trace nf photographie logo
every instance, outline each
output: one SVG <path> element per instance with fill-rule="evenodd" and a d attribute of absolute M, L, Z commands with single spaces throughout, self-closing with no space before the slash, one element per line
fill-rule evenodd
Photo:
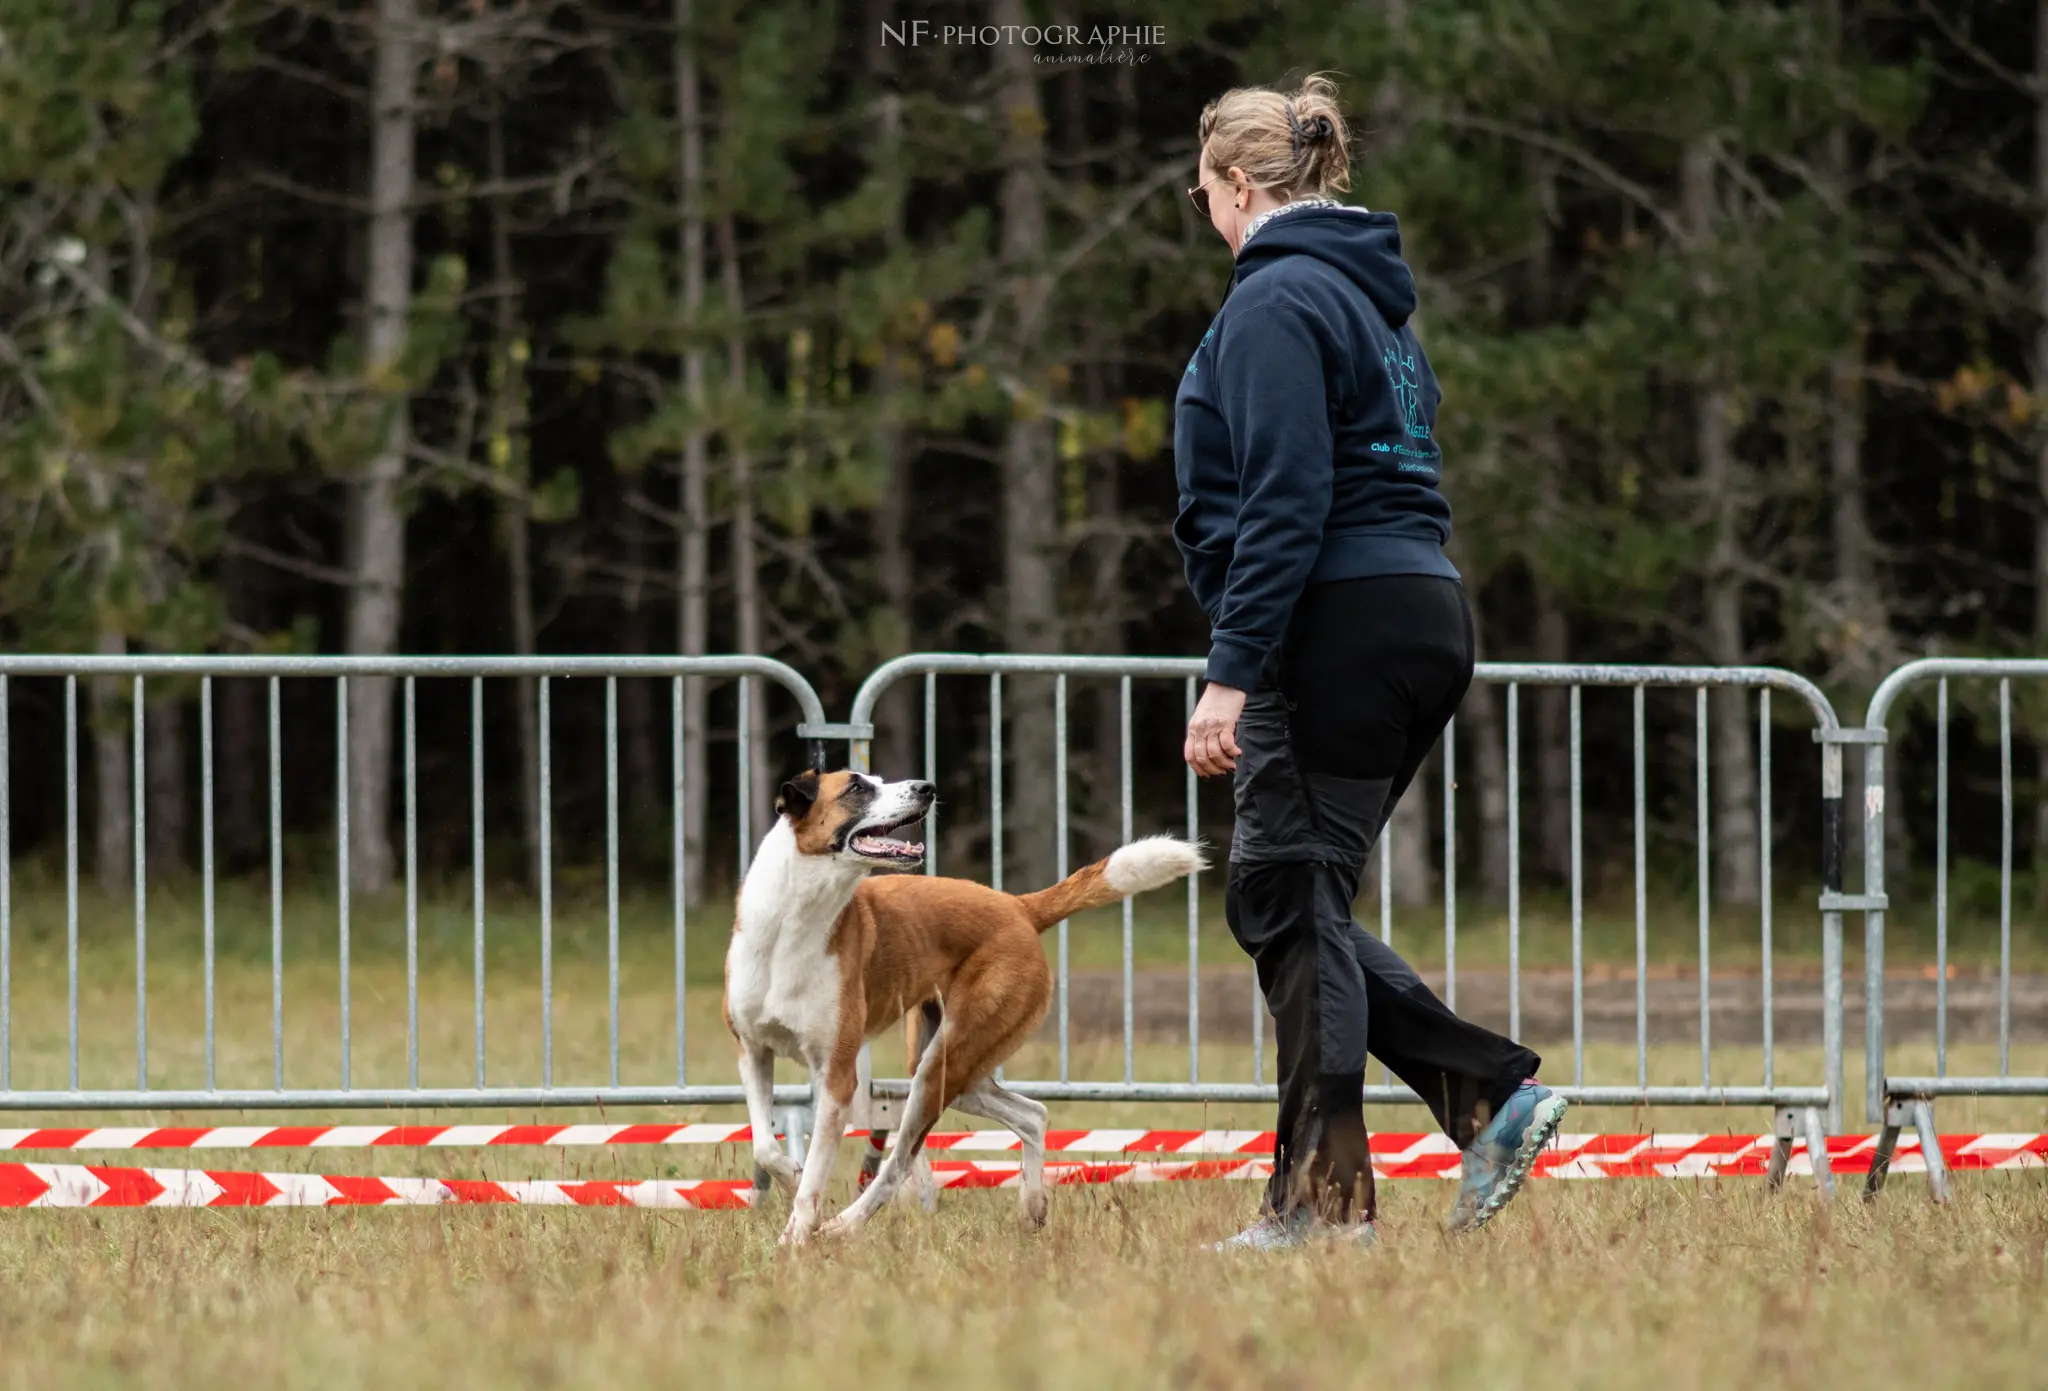
<path fill-rule="evenodd" d="M 1020 45 L 1033 49 L 1035 62 L 1061 64 L 1143 64 L 1151 57 L 1145 50 L 1164 46 L 1168 40 L 1164 25 L 1095 26 L 1061 25 L 972 25 L 938 24 L 923 20 L 907 20 L 880 24 L 882 46 L 934 46 L 985 47 Z"/>

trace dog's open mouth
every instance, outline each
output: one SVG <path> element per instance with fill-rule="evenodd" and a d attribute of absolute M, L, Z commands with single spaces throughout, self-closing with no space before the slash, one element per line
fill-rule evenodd
<path fill-rule="evenodd" d="M 885 863 L 915 863 L 922 860 L 925 850 L 923 842 L 896 838 L 889 834 L 914 823 L 922 817 L 912 817 L 892 824 L 860 830 L 849 838 L 848 847 L 855 855 Z"/>

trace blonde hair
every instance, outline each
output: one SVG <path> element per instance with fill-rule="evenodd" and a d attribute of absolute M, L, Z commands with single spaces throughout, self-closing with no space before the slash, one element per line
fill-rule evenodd
<path fill-rule="evenodd" d="M 1206 105 L 1199 126 L 1201 156 L 1213 173 L 1224 174 L 1233 167 L 1242 169 L 1252 187 L 1272 190 L 1284 200 L 1349 188 L 1349 134 L 1333 81 L 1317 73 L 1305 79 L 1298 90 L 1289 93 L 1266 87 L 1234 88 Z"/>

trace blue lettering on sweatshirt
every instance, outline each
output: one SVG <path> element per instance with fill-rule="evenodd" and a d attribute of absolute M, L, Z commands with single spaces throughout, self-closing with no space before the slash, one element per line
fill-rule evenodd
<path fill-rule="evenodd" d="M 1431 427 L 1422 414 L 1421 388 L 1416 376 L 1417 353 L 1401 354 L 1398 348 L 1389 347 L 1382 360 L 1393 388 L 1396 401 L 1402 412 L 1407 433 L 1413 438 L 1426 439 L 1431 438 Z"/>

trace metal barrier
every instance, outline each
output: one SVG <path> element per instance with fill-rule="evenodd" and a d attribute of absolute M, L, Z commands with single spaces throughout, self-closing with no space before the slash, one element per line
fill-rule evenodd
<path fill-rule="evenodd" d="M 830 743 L 847 742 L 853 767 L 868 768 L 877 706 L 895 682 L 923 675 L 926 776 L 937 775 L 938 678 L 975 675 L 988 681 L 992 879 L 1002 886 L 1004 680 L 1024 676 L 1052 678 L 1054 854 L 1059 875 L 1069 871 L 1068 682 L 1096 678 L 1117 683 L 1119 813 L 1124 840 L 1134 835 L 1133 682 L 1180 682 L 1177 719 L 1192 711 L 1203 663 L 1196 659 L 932 654 L 905 656 L 876 670 L 859 689 L 847 724 L 827 723 L 814 689 L 787 665 L 761 657 L 692 658 L 0 657 L 0 847 L 9 843 L 8 683 L 50 678 L 63 683 L 68 1084 L 30 1089 L 15 1087 L 10 858 L 0 853 L 0 1111 L 740 1104 L 740 1087 L 691 1082 L 685 1016 L 682 792 L 684 678 L 772 681 L 794 698 L 811 763 L 822 766 Z M 1558 1089 L 1577 1103 L 1616 1106 L 1756 1105 L 1777 1110 L 1773 1178 L 1781 1178 L 1795 1134 L 1805 1138 L 1827 1185 L 1822 1135 L 1839 1130 L 1842 1062 L 1841 912 L 1881 904 L 1881 865 L 1872 898 L 1841 893 L 1841 745 L 1883 736 L 1841 729 L 1825 696 L 1803 677 L 1772 668 L 1486 664 L 1476 679 L 1504 689 L 1510 868 L 1507 915 L 1511 1028 L 1521 1017 L 1520 694 L 1524 687 L 1563 687 L 1570 697 L 1572 1078 Z M 79 1066 L 79 681 L 128 679 L 140 735 L 146 681 L 179 678 L 198 682 L 203 944 L 204 1087 L 150 1086 L 144 740 L 134 742 L 136 1086 L 83 1086 Z M 1707 691 L 1728 686 L 1759 693 L 1762 827 L 1771 825 L 1771 693 L 1802 701 L 1820 747 L 1822 854 L 1822 1076 L 1796 1082 L 1782 1076 L 1773 1028 L 1771 837 L 1761 838 L 1762 1081 L 1757 1085 L 1717 1085 L 1713 1077 Z M 267 681 L 268 694 L 271 1086 L 215 1085 L 214 682 L 228 678 Z M 484 684 L 488 678 L 534 679 L 539 698 L 539 1075 L 514 1086 L 491 1083 L 484 1068 Z M 421 679 L 467 680 L 475 994 L 473 1084 L 422 1087 L 418 958 L 415 686 Z M 348 808 L 349 681 L 393 679 L 403 763 L 406 1086 L 355 1086 L 348 1059 L 351 998 Z M 620 1073 L 620 871 L 618 682 L 634 677 L 672 683 L 675 1066 L 674 1079 L 630 1084 Z M 340 1065 L 337 1086 L 288 1085 L 285 1067 L 281 681 L 333 681 L 336 760 L 335 868 Z M 607 1080 L 561 1085 L 554 1075 L 551 681 L 603 680 Z M 1633 1083 L 1588 1082 L 1586 1070 L 1582 776 L 1585 751 L 1582 690 L 1627 689 L 1633 698 L 1636 1019 Z M 1696 730 L 1700 1083 L 1653 1086 L 1649 1069 L 1646 691 L 1691 689 Z M 1248 1083 L 1203 1077 L 1200 884 L 1187 885 L 1187 1079 L 1145 1080 L 1137 1068 L 1133 907 L 1122 907 L 1121 1076 L 1078 1077 L 1073 1066 L 1069 925 L 1056 929 L 1058 1076 L 1008 1082 L 1044 1101 L 1271 1102 L 1277 1093 L 1265 1074 L 1265 1007 L 1248 964 L 1244 971 L 1252 1041 Z M 1454 722 L 1443 741 L 1445 994 L 1455 1008 L 1458 986 L 1457 809 L 1460 727 Z M 810 1087 L 777 1087 L 792 1150 L 804 1143 Z M 1392 936 L 1391 833 L 1380 838 L 1381 936 Z M 756 830 L 744 770 L 738 781 L 741 869 Z M 861 1098 L 884 1108 L 907 1092 L 907 1082 L 871 1079 Z M 1195 775 L 1183 768 L 1185 835 L 1199 837 Z M 755 732 L 743 697 L 738 706 L 738 758 L 743 771 Z M 1390 1079 L 1365 1091 L 1374 1103 L 1418 1100 Z M 927 827 L 927 872 L 937 871 L 945 826 Z"/>
<path fill-rule="evenodd" d="M 1866 743 L 1864 813 L 1865 819 L 1866 1119 L 1883 1123 L 1864 1195 L 1869 1199 L 1882 1189 L 1903 1127 L 1914 1127 L 1927 1168 L 1931 1198 L 1940 1203 L 1950 1199 L 1950 1186 L 1933 1119 L 1933 1101 L 1943 1096 L 2048 1096 L 2048 1076 L 2016 1076 L 2011 1072 L 2014 783 L 2012 765 L 2011 680 L 2048 678 L 2048 661 L 1934 658 L 1912 662 L 1891 672 L 1872 695 L 1861 736 Z M 1952 1075 L 1949 1070 L 1949 844 L 1950 734 L 1949 681 L 1954 677 L 1998 680 L 2001 843 L 1998 1008 L 1999 1072 L 1995 1075 Z M 1887 1068 L 1885 1024 L 1885 955 L 1888 900 L 1886 873 L 1886 747 L 1890 737 L 1888 721 L 1896 704 L 1912 687 L 1933 680 L 1937 687 L 1935 952 L 1936 1012 L 1936 1075 L 1894 1077 Z"/>
<path fill-rule="evenodd" d="M 1573 1076 L 1559 1091 L 1581 1105 L 1753 1105 L 1777 1108 L 1773 1180 L 1780 1180 L 1795 1132 L 1807 1140 L 1821 1184 L 1831 1187 L 1822 1135 L 1839 1131 L 1842 1080 L 1841 912 L 1862 905 L 1842 893 L 1842 744 L 1860 736 L 1842 731 L 1831 705 L 1812 682 L 1778 669 L 1508 664 L 1482 663 L 1476 680 L 1506 687 L 1511 876 L 1508 910 L 1511 1010 L 1520 1017 L 1519 692 L 1524 685 L 1570 688 Z M 1761 836 L 1763 1081 L 1759 1086 L 1716 1086 L 1711 1078 L 1707 690 L 1718 687 L 1756 688 L 1762 733 L 1760 826 L 1770 827 L 1770 693 L 1783 692 L 1806 704 L 1820 749 L 1822 852 L 1822 1017 L 1824 1076 L 1795 1086 L 1779 1077 L 1771 1021 L 1773 1008 L 1770 835 Z M 1633 1085 L 1587 1085 L 1585 1059 L 1581 792 L 1582 742 L 1581 689 L 1585 687 L 1632 688 L 1635 816 L 1636 1078 Z M 1698 1086 L 1657 1086 L 1648 1081 L 1645 689 L 1675 687 L 1696 691 L 1701 1081 Z M 854 768 L 870 768 L 875 714 L 885 693 L 899 680 L 923 675 L 925 777 L 937 780 L 937 681 L 947 675 L 981 676 L 988 681 L 992 881 L 1002 886 L 1003 681 L 1020 675 L 1053 677 L 1055 856 L 1058 875 L 1069 872 L 1068 718 L 1070 678 L 1104 678 L 1118 681 L 1122 836 L 1132 836 L 1132 681 L 1179 680 L 1190 713 L 1204 664 L 1200 659 L 929 654 L 896 658 L 873 673 L 856 694 L 847 731 Z M 1252 1083 L 1206 1081 L 1201 1077 L 1200 888 L 1191 880 L 1187 888 L 1188 1074 L 1186 1082 L 1140 1081 L 1135 1066 L 1132 904 L 1123 905 L 1122 961 L 1123 1063 L 1121 1078 L 1076 1079 L 1071 1071 L 1070 950 L 1068 923 L 1057 926 L 1055 957 L 1059 1076 L 1036 1080 L 1004 1079 L 1012 1089 L 1042 1100 L 1253 1102 L 1275 1100 L 1277 1089 L 1263 1078 L 1264 1003 L 1247 963 L 1247 991 L 1252 1020 Z M 1455 1006 L 1457 983 L 1456 809 L 1458 744 L 1456 723 L 1443 736 L 1443 796 L 1447 846 L 1443 902 L 1447 1001 Z M 1381 936 L 1391 937 L 1390 835 L 1381 835 Z M 871 1080 L 882 1126 L 907 1080 Z M 1185 774 L 1184 834 L 1198 836 L 1194 773 Z M 1418 1102 L 1402 1085 L 1368 1086 L 1369 1102 Z M 937 873 L 942 828 L 935 821 L 926 828 L 926 873 Z"/>
<path fill-rule="evenodd" d="M 746 774 L 750 749 L 748 682 L 771 681 L 795 699 L 814 763 L 844 727 L 825 724 L 821 703 L 809 683 L 782 662 L 753 656 L 670 657 L 396 658 L 153 656 L 0 656 L 0 848 L 9 845 L 8 684 L 33 677 L 62 680 L 65 773 L 68 1033 L 68 1086 L 35 1090 L 15 1089 L 11 855 L 0 852 L 0 1110 L 559 1106 L 740 1103 L 742 1088 L 689 1081 L 684 970 L 687 918 L 682 872 L 684 781 L 684 678 L 735 678 L 740 685 L 737 734 L 740 868 L 755 839 Z M 135 1087 L 96 1088 L 81 1085 L 79 991 L 79 682 L 81 678 L 127 678 L 134 684 Z M 150 1086 L 144 700 L 146 680 L 175 677 L 199 680 L 203 973 L 204 1087 L 171 1089 Z M 266 1089 L 215 1086 L 215 680 L 250 677 L 268 682 L 268 746 L 272 1085 Z M 456 1088 L 419 1085 L 419 1042 L 415 685 L 422 678 L 469 681 L 470 791 L 475 994 L 474 1083 Z M 396 742 L 403 756 L 407 1086 L 369 1088 L 352 1086 L 348 792 L 348 684 L 366 678 L 395 678 L 402 707 Z M 540 1077 L 519 1086 L 491 1084 L 485 1068 L 484 681 L 488 678 L 529 678 L 538 682 L 540 996 L 536 1002 L 542 1061 Z M 282 680 L 330 680 L 335 684 L 336 816 L 340 1062 L 338 1086 L 287 1085 L 284 1043 L 283 755 L 280 686 Z M 618 682 L 629 677 L 671 682 L 675 999 L 675 1080 L 628 1084 L 620 1076 L 620 867 Z M 606 849 L 608 1080 L 602 1085 L 559 1085 L 554 1075 L 553 891 L 551 681 L 603 679 Z M 799 1108 L 810 1099 L 807 1085 L 778 1086 L 776 1101 Z"/>

